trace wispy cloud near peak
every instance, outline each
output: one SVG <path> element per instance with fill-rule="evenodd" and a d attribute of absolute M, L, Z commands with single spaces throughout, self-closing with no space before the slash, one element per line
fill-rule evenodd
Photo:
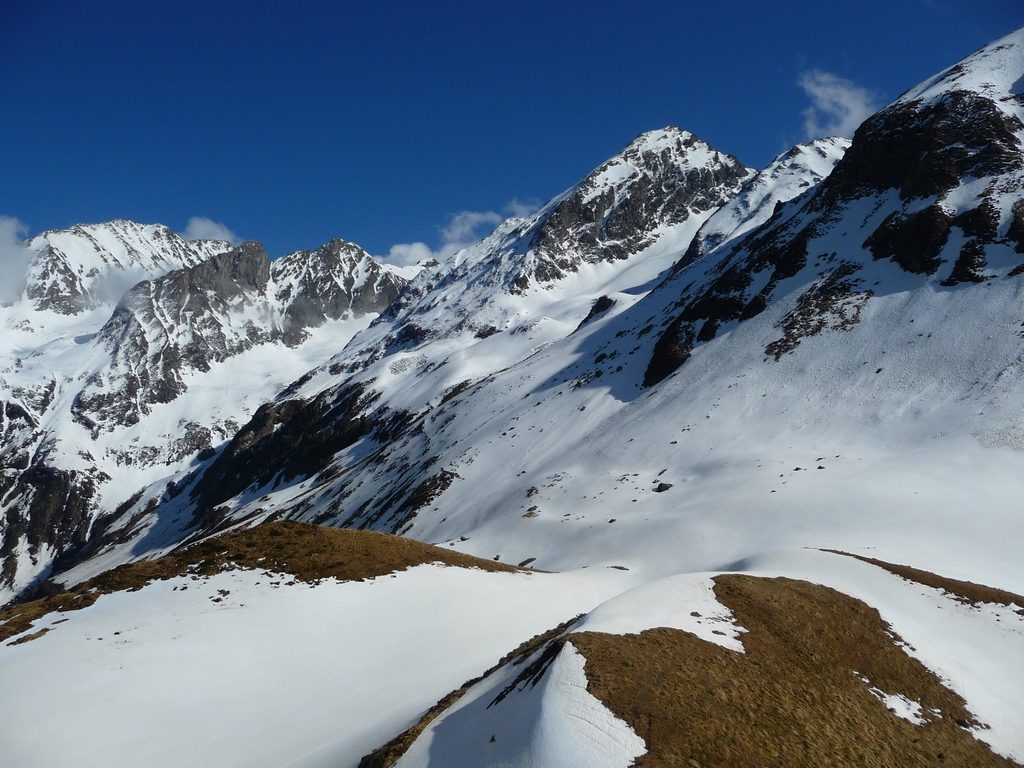
<path fill-rule="evenodd" d="M 798 84 L 811 101 L 811 105 L 803 111 L 803 128 L 808 139 L 839 135 L 849 138 L 860 124 L 879 108 L 876 93 L 850 80 L 831 73 L 819 70 L 808 70 L 799 77 Z"/>
<path fill-rule="evenodd" d="M 0 214 L 0 266 L 5 276 L 0 282 L 0 304 L 9 304 L 18 300 L 24 289 L 27 272 L 32 254 L 22 241 L 28 230 L 26 225 L 16 218 Z"/>
<path fill-rule="evenodd" d="M 383 258 L 390 263 L 400 266 L 412 265 L 427 259 L 444 260 L 485 236 L 498 224 L 510 217 L 518 218 L 532 214 L 540 206 L 534 201 L 514 198 L 499 211 L 461 211 L 451 215 L 447 224 L 439 228 L 441 244 L 436 250 L 424 242 L 402 243 L 393 245 Z"/>
<path fill-rule="evenodd" d="M 206 217 L 194 216 L 189 219 L 183 235 L 187 240 L 225 240 L 235 244 L 240 242 L 239 236 L 224 224 Z"/>

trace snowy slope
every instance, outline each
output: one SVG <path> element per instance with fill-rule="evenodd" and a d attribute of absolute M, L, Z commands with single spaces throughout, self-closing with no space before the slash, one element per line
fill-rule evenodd
<path fill-rule="evenodd" d="M 232 566 L 211 575 L 181 575 L 102 595 L 89 607 L 50 614 L 0 646 L 0 754 L 18 768 L 133 765 L 318 766 L 354 766 L 362 756 L 404 728 L 449 691 L 496 663 L 513 646 L 596 605 L 622 587 L 623 575 L 609 570 L 571 574 L 509 573 L 425 563 L 392 574 L 357 580 L 329 579 L 304 580 L 288 572 Z M 19 644 L 17 640 L 43 630 L 43 635 Z M 58 735 L 52 731 L 55 719 L 63 724 Z"/>
<path fill-rule="evenodd" d="M 68 619 L 37 640 L 1 649 L 0 676 L 5 692 L 0 709 L 0 751 L 19 768 L 110 765 L 337 766 L 350 765 L 401 729 L 443 695 L 496 662 L 509 648 L 594 604 L 605 589 L 597 578 L 500 574 L 424 565 L 389 578 L 310 585 L 257 571 L 231 571 L 197 583 L 186 577 L 155 583 L 139 591 L 103 596 L 93 607 L 50 619 Z M 56 739 L 51 732 L 55 717 L 65 723 Z M 220 602 L 212 602 L 220 589 L 231 593 Z M 459 627 L 457 632 L 437 631 L 446 626 Z"/>
<path fill-rule="evenodd" d="M 185 764 L 333 766 L 625 766 L 662 746 L 657 727 L 642 737 L 599 696 L 598 676 L 618 675 L 637 686 L 649 665 L 666 664 L 648 650 L 618 674 L 594 650 L 593 637 L 631 644 L 651 630 L 671 630 L 734 659 L 755 652 L 763 665 L 762 626 L 750 631 L 721 599 L 720 573 L 688 573 L 651 581 L 621 569 L 592 568 L 563 573 L 497 572 L 424 563 L 395 573 L 359 580 L 299 578 L 288 571 L 230 565 L 211 574 L 193 572 L 103 594 L 88 608 L 51 612 L 0 645 L 0 749 L 18 766 L 129 765 L 171 766 Z M 782 575 L 832 587 L 881 612 L 877 638 L 891 657 L 911 656 L 930 677 L 931 688 L 915 686 L 862 658 L 840 661 L 841 690 L 879 718 L 913 725 L 900 736 L 928 751 L 938 721 L 969 745 L 976 739 L 973 765 L 1008 765 L 995 755 L 1024 759 L 1017 694 L 1024 681 L 1024 606 L 994 602 L 975 602 L 840 554 L 806 550 L 767 553 L 742 567 L 775 591 L 774 578 Z M 828 713 L 838 703 L 818 700 L 821 717 L 807 721 L 806 739 L 828 739 L 836 724 Z M 359 762 L 409 727 L 417 728 L 386 761 Z M 683 699 L 700 695 L 684 688 L 670 667 L 656 677 L 659 687 Z M 843 612 L 808 633 L 859 633 Z M 943 706 L 963 706 L 963 714 L 934 708 L 935 685 L 952 691 Z M 774 709 L 765 706 L 753 728 L 771 727 Z M 716 746 L 690 742 L 696 755 Z M 696 712 L 711 704 L 694 697 Z M 437 709 L 434 703 L 461 687 Z M 725 725 L 737 734 L 747 725 Z"/>
<path fill-rule="evenodd" d="M 702 686 L 687 687 L 669 659 L 650 655 L 651 646 L 640 645 L 640 634 L 653 628 L 678 630 L 699 642 L 723 647 L 734 658 L 745 655 L 746 630 L 716 597 L 716 574 L 693 574 L 652 582 L 611 599 L 524 659 L 512 659 L 469 687 L 462 696 L 432 718 L 394 763 L 401 768 L 416 766 L 631 766 L 640 755 L 658 754 L 666 728 L 645 722 L 646 740 L 593 693 L 605 687 L 594 682 L 610 675 L 645 698 L 645 667 L 654 666 L 659 691 L 689 701 L 697 717 L 712 717 L 712 703 L 701 699 Z M 951 594 L 919 584 L 841 555 L 804 550 L 770 555 L 748 565 L 759 578 L 793 577 L 836 589 L 881 612 L 881 642 L 899 665 L 902 653 L 921 663 L 932 685 L 945 685 L 977 724 L 953 724 L 951 713 L 931 708 L 909 695 L 877 688 L 871 679 L 840 662 L 839 674 L 850 679 L 845 696 L 854 696 L 910 743 L 908 750 L 927 762 L 937 722 L 943 719 L 972 754 L 971 763 L 949 756 L 956 765 L 1010 765 L 1024 758 L 1023 718 L 1017 701 L 1024 650 L 1024 612 L 1016 605 L 966 603 Z M 797 729 L 805 747 L 825 731 L 824 757 L 840 757 L 840 739 L 834 734 L 836 701 L 818 698 L 810 707 L 821 719 L 805 721 L 795 712 L 782 728 Z M 663 751 L 652 764 L 688 764 L 686 754 L 699 755 L 710 765 L 726 764 L 710 756 L 746 739 L 749 722 L 722 723 L 722 741 L 707 743 L 682 733 L 683 753 L 666 762 Z M 756 702 L 752 735 L 766 743 L 761 760 L 775 754 L 783 765 L 815 764 L 821 756 L 771 752 L 775 708 L 786 714 L 783 701 Z M 622 669 L 607 670 L 604 658 L 586 656 L 593 644 L 578 640 L 595 632 L 625 647 L 645 648 Z M 810 633 L 857 632 L 859 628 L 821 624 Z M 856 739 L 871 740 L 876 734 L 858 730 L 862 723 L 848 723 Z M 734 691 L 728 681 L 713 694 L 727 700 Z M 892 757 L 897 745 L 892 732 L 884 746 Z M 643 719 L 663 717 L 638 705 Z M 896 724 L 897 719 L 911 723 L 911 729 Z M 973 737 L 989 747 L 970 744 Z M 774 580 L 763 588 L 777 590 Z M 751 694 L 739 687 L 740 698 Z M 887 678 L 882 665 L 876 672 Z"/>

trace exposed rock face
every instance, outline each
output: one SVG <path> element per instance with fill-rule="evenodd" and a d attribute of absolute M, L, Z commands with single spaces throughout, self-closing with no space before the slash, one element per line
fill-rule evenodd
<path fill-rule="evenodd" d="M 71 408 L 76 421 L 94 432 L 137 423 L 153 404 L 171 402 L 187 388 L 183 376 L 192 371 L 208 372 L 212 364 L 222 362 L 258 345 L 278 342 L 295 347 L 307 338 L 309 330 L 328 321 L 380 312 L 397 297 L 406 281 L 381 265 L 359 247 L 337 239 L 315 251 L 299 251 L 271 263 L 260 243 L 250 242 L 198 264 L 143 283 L 130 290 L 96 339 L 110 351 L 111 365 L 92 374 Z"/>
<path fill-rule="evenodd" d="M 407 281 L 376 261 L 360 247 L 339 239 L 335 239 L 313 251 L 298 251 L 273 262 L 273 295 L 275 302 L 284 308 L 283 340 L 291 346 L 306 338 L 306 329 L 317 327 L 328 319 L 339 319 L 347 314 L 357 316 L 384 311 L 399 296 Z"/>
<path fill-rule="evenodd" d="M 10 583 L 14 581 L 19 565 L 18 545 L 27 545 L 27 556 L 41 561 L 85 544 L 89 529 L 97 481 L 109 479 L 100 473 L 95 473 L 56 469 L 40 459 L 24 470 L 17 473 L 4 472 L 0 477 L 0 496 L 15 501 L 5 518 L 4 534 L 0 547 L 0 581 Z"/>
<path fill-rule="evenodd" d="M 948 90 L 927 98 L 912 98 L 913 92 L 870 118 L 859 128 L 843 162 L 830 177 L 822 203 L 826 205 L 896 188 L 903 200 L 942 195 L 957 187 L 967 177 L 993 177 L 1022 168 L 1019 133 L 1024 127 L 1018 114 L 1006 112 L 992 99 L 970 91 Z"/>
<path fill-rule="evenodd" d="M 565 196 L 548 206 L 527 237 L 527 248 L 534 253 L 531 273 L 524 270 L 516 282 L 516 288 L 525 289 L 533 279 L 543 283 L 562 277 L 578 268 L 580 264 L 627 258 L 654 243 L 654 231 L 659 227 L 676 225 L 699 213 L 712 211 L 721 207 L 752 174 L 734 158 L 719 152 L 691 133 L 671 127 L 642 134 L 619 154 L 598 168 Z"/>
<path fill-rule="evenodd" d="M 102 224 L 78 225 L 66 230 L 52 230 L 34 237 L 26 244 L 32 255 L 27 277 L 26 295 L 35 309 L 73 315 L 117 301 L 121 293 L 140 279 L 178 268 L 197 264 L 213 255 L 227 250 L 231 245 L 223 241 L 192 241 L 184 239 L 163 225 L 145 225 L 125 220 L 118 220 Z"/>
<path fill-rule="evenodd" d="M 945 287 L 981 282 L 995 275 L 985 271 L 993 255 L 1015 244 L 1014 207 L 1024 193 L 1024 155 L 1022 149 L 1024 106 L 1009 73 L 1024 69 L 1022 42 L 1012 36 L 990 46 L 920 86 L 865 121 L 833 171 L 812 192 L 780 207 L 763 227 L 712 250 L 703 261 L 678 276 L 680 311 L 666 324 L 644 378 L 648 386 L 658 383 L 688 359 L 696 343 L 712 340 L 724 325 L 756 317 L 770 305 L 781 284 L 796 277 L 813 283 L 798 300 L 800 310 L 785 321 L 784 338 L 765 350 L 774 357 L 794 348 L 801 338 L 829 329 L 841 330 L 859 322 L 860 310 L 873 293 L 862 276 L 872 261 L 891 261 L 903 272 L 935 280 Z M 842 263 L 837 262 L 837 250 L 842 248 Z"/>
<path fill-rule="evenodd" d="M 327 466 L 334 454 L 350 445 L 370 431 L 374 423 L 362 412 L 375 397 L 365 395 L 363 387 L 353 386 L 340 391 L 330 400 L 324 399 L 307 402 L 288 400 L 263 406 L 248 424 L 243 427 L 198 482 L 193 493 L 201 509 L 210 509 L 240 493 L 250 486 L 264 486 L 275 480 L 288 480 L 301 476 L 311 476 Z"/>

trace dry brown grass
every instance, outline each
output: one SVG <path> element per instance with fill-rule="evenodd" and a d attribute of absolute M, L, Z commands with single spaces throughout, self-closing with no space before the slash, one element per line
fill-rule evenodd
<path fill-rule="evenodd" d="M 506 572 L 518 570 L 508 565 L 473 557 L 402 537 L 374 532 L 340 529 L 283 521 L 268 523 L 249 529 L 226 534 L 182 549 L 151 561 L 123 565 L 62 593 L 29 602 L 11 605 L 0 611 L 0 642 L 29 629 L 35 620 L 51 612 L 80 609 L 92 604 L 100 595 L 123 590 L 137 590 L 154 580 L 167 579 L 187 574 L 208 575 L 233 567 L 257 569 L 290 574 L 299 580 L 313 582 L 323 579 L 358 580 L 385 575 L 425 563 L 440 562 L 446 565 Z"/>
<path fill-rule="evenodd" d="M 951 579 L 923 570 L 837 550 L 824 550 L 832 553 L 851 557 L 884 569 L 905 579 L 947 592 L 963 602 L 976 603 L 995 603 L 1007 605 L 1014 605 L 1024 610 L 1024 597 L 1007 591 L 972 582 Z"/>
<path fill-rule="evenodd" d="M 629 636 L 582 632 L 568 638 L 586 658 L 587 688 L 645 740 L 649 751 L 635 762 L 637 766 L 689 766 L 742 768 L 816 766 L 915 768 L 919 766 L 1012 766 L 960 727 L 973 724 L 962 699 L 941 684 L 936 676 L 897 647 L 895 637 L 874 608 L 833 590 L 801 581 L 729 575 L 715 578 L 717 598 L 732 610 L 738 623 L 748 630 L 742 637 L 746 653 L 732 652 L 679 630 L 660 628 Z M 920 702 L 930 716 L 926 725 L 917 726 L 889 712 L 857 674 L 887 693 L 898 693 Z"/>

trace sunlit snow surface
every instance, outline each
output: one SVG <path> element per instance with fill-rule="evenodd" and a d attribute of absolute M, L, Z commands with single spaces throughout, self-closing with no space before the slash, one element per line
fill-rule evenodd
<path fill-rule="evenodd" d="M 52 615 L 32 630 L 49 626 L 49 633 L 23 644 L 0 646 L 0 764 L 20 768 L 72 766 L 346 766 L 394 736 L 444 695 L 497 662 L 511 647 L 601 602 L 622 587 L 622 575 L 610 570 L 560 574 L 512 574 L 427 565 L 364 582 L 296 584 L 290 576 L 253 571 L 233 571 L 195 580 L 185 576 L 151 584 L 138 591 L 106 595 L 84 610 Z"/>

